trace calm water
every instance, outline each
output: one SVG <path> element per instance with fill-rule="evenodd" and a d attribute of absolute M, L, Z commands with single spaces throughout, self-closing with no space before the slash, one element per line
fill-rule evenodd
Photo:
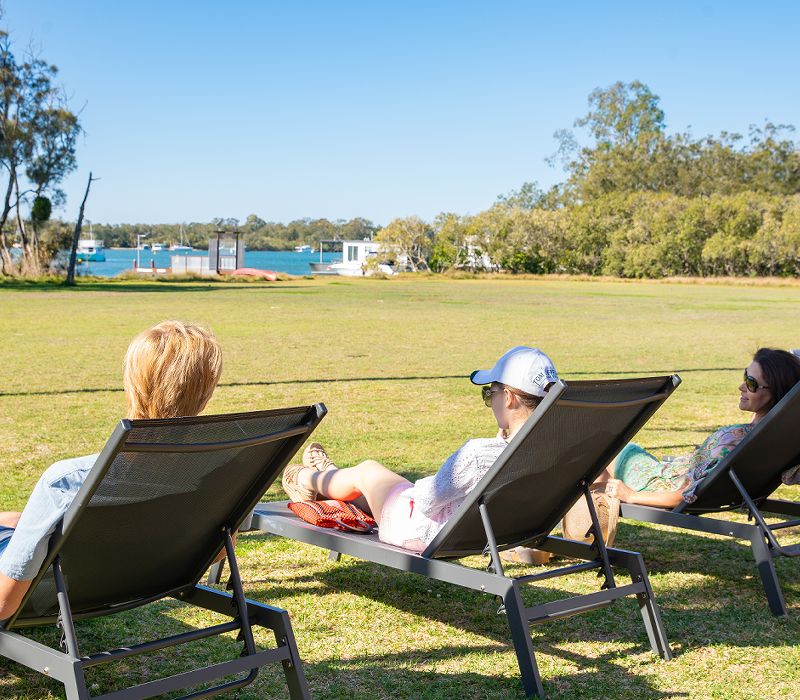
<path fill-rule="evenodd" d="M 309 263 L 319 261 L 319 252 L 301 253 L 290 251 L 245 251 L 244 266 L 296 275 L 310 274 Z M 105 249 L 106 261 L 79 264 L 79 274 L 88 274 L 108 277 L 112 277 L 123 271 L 131 270 L 138 254 L 135 249 Z M 153 259 L 156 267 L 170 267 L 170 255 L 207 255 L 206 251 L 177 252 L 173 251 L 159 251 L 155 253 L 147 250 L 139 252 L 140 266 L 149 267 Z M 324 261 L 329 262 L 341 258 L 341 253 L 324 253 Z"/>

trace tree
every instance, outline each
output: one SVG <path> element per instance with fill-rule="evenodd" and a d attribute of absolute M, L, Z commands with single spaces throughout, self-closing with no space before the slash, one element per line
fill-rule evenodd
<path fill-rule="evenodd" d="M 84 214 L 85 205 L 90 191 L 91 184 L 95 178 L 92 177 L 92 173 L 90 172 L 84 196 L 79 209 L 79 214 L 76 223 L 71 243 L 71 247 L 66 280 L 66 285 L 74 285 L 77 246 L 80 238 L 81 230 Z"/>
<path fill-rule="evenodd" d="M 379 231 L 375 239 L 381 243 L 381 253 L 387 259 L 405 263 L 410 271 L 429 270 L 429 261 L 432 250 L 433 232 L 430 226 L 418 217 L 413 216 L 405 218 L 397 218 Z"/>
<path fill-rule="evenodd" d="M 75 166 L 75 144 L 80 131 L 78 119 L 67 107 L 63 91 L 54 84 L 57 68 L 32 55 L 27 55 L 21 63 L 16 60 L 8 32 L 0 30 L 0 170 L 7 179 L 0 202 L 0 261 L 4 275 L 16 273 L 16 266 L 10 254 L 10 243 L 6 225 L 12 210 L 16 211 L 17 227 L 23 250 L 23 272 L 40 273 L 38 226 L 42 221 L 42 203 L 33 219 L 31 235 L 27 231 L 19 205 L 26 200 L 34 202 L 44 197 L 61 204 L 64 195 L 56 186 Z M 20 181 L 23 175 L 27 176 L 30 188 Z"/>
<path fill-rule="evenodd" d="M 609 192 L 622 190 L 629 191 L 653 190 L 652 159 L 664 142 L 664 113 L 659 106 L 660 98 L 651 92 L 648 86 L 638 81 L 630 83 L 617 82 L 605 89 L 596 88 L 588 98 L 589 112 L 575 121 L 574 126 L 587 130 L 592 144 L 580 148 L 573 133 L 565 129 L 555 133 L 560 147 L 551 162 L 561 160 L 569 176 L 566 185 L 567 198 L 572 201 L 582 201 Z"/>

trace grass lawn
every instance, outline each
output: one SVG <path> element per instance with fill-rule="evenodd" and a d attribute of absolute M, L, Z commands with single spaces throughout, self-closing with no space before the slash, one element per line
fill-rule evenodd
<path fill-rule="evenodd" d="M 507 348 L 524 342 L 547 350 L 565 379 L 679 372 L 685 382 L 636 439 L 659 454 L 685 452 L 720 425 L 750 419 L 737 411 L 742 370 L 758 346 L 800 347 L 800 286 L 523 279 L 405 278 L 389 280 L 297 279 L 270 285 L 86 281 L 72 291 L 53 286 L 0 285 L 0 378 L 1 510 L 20 510 L 40 473 L 57 459 L 98 451 L 125 410 L 121 384 L 122 357 L 131 338 L 143 328 L 170 317 L 204 323 L 215 330 L 225 354 L 224 376 L 207 412 L 252 410 L 323 401 L 330 411 L 315 435 L 341 466 L 373 456 L 412 479 L 434 472 L 443 459 L 469 437 L 495 434 L 492 416 L 467 378 L 471 370 L 488 367 Z M 625 522 L 620 528 L 618 545 L 643 552 L 676 658 L 667 663 L 650 654 L 636 604 L 626 599 L 607 609 L 535 627 L 532 636 L 547 695 L 552 698 L 783 698 L 795 695 L 800 684 L 800 562 L 776 562 L 790 610 L 787 620 L 770 615 L 748 548 L 726 539 Z M 313 696 L 320 699 L 445 698 L 523 698 L 506 623 L 492 598 L 347 558 L 331 564 L 324 551 L 269 536 L 245 533 L 237 544 L 248 596 L 289 609 Z M 177 603 L 166 602 L 111 618 L 79 624 L 84 653 L 125 644 L 136 637 L 194 625 L 194 613 Z M 61 696 L 60 685 L 0 659 L 0 698 L 48 699 Z M 142 674 L 155 676 L 181 663 L 173 653 L 152 655 L 145 666 L 122 663 L 110 671 L 89 671 L 99 694 Z M 529 589 L 530 602 L 597 589 L 594 573 Z M 240 698 L 285 698 L 282 673 L 268 668 Z M 228 638 L 196 644 L 195 658 L 214 660 L 238 647 Z M 33 636 L 57 641 L 56 631 L 40 630 Z M 780 496 L 798 499 L 798 491 L 783 486 Z M 786 533 L 789 541 L 800 541 L 800 528 Z M 283 498 L 280 488 L 272 487 L 266 498 Z"/>

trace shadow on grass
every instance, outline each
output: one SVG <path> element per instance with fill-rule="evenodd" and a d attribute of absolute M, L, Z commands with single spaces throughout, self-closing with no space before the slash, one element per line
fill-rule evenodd
<path fill-rule="evenodd" d="M 285 284 L 280 282 L 265 284 L 261 281 L 248 282 L 243 280 L 238 280 L 230 282 L 195 279 L 154 281 L 117 281 L 96 279 L 88 281 L 79 280 L 75 286 L 67 286 L 61 281 L 28 281 L 12 279 L 0 282 L 0 290 L 43 292 L 68 292 L 72 293 L 91 292 L 123 293 L 140 292 L 203 292 L 252 288 L 265 289 L 307 289 L 298 285 Z"/>
<path fill-rule="evenodd" d="M 270 579 L 248 582 L 249 593 L 257 599 L 275 597 L 290 601 L 293 596 L 312 596 L 320 600 L 320 623 L 333 630 L 348 623 L 350 604 L 342 606 L 339 620 L 336 606 L 327 596 L 332 593 L 347 593 L 367 598 L 393 609 L 468 631 L 494 641 L 491 645 L 466 645 L 439 652 L 407 650 L 397 657 L 412 665 L 432 653 L 456 657 L 501 650 L 515 658 L 506 616 L 498 613 L 499 602 L 493 597 L 438 581 L 346 557 L 338 563 L 325 563 L 325 551 L 321 549 L 319 566 L 309 565 L 305 553 L 298 573 L 286 572 L 278 585 Z M 553 686 L 566 697 L 668 697 L 654 690 L 647 679 L 636 676 L 623 667 L 631 653 L 652 656 L 635 599 L 630 598 L 614 606 L 613 611 L 603 610 L 535 627 L 532 633 L 535 653 L 550 655 L 578 668 L 578 672 L 550 679 L 544 670 L 543 677 L 547 696 L 554 697 Z M 515 661 L 513 678 L 490 675 L 491 684 L 473 697 L 523 697 Z M 573 596 L 575 592 L 541 586 L 524 590 L 526 603 L 538 603 Z M 456 688 L 465 683 L 475 684 L 482 676 L 471 674 L 446 676 L 430 673 L 432 680 L 453 683 Z M 387 657 L 381 654 L 364 674 L 370 677 L 384 673 L 408 675 L 408 671 L 386 671 Z M 593 652 L 585 657 L 563 647 L 584 642 Z M 468 697 L 472 694 L 445 693 L 430 698 Z M 358 673 L 366 660 L 360 656 L 352 661 Z M 597 650 L 601 644 L 614 644 L 617 648 L 607 652 Z M 395 697 L 423 697 L 399 693 Z M 255 541 L 269 536 L 256 534 Z M 600 587 L 589 578 L 595 591 Z"/>
<path fill-rule="evenodd" d="M 218 387 L 246 387 L 300 385 L 373 382 L 379 383 L 386 382 L 411 382 L 437 380 L 466 379 L 465 375 L 461 374 L 445 375 L 378 376 L 352 377 L 272 380 L 260 380 L 236 382 L 221 382 Z M 0 397 L 31 396 L 56 396 L 74 394 L 109 393 L 122 392 L 122 386 L 115 387 L 96 387 L 49 389 L 22 391 L 0 391 Z M 710 433 L 716 431 L 719 426 L 664 426 L 660 430 L 673 432 Z M 618 374 L 629 374 L 621 372 Z"/>
<path fill-rule="evenodd" d="M 785 561 L 779 570 L 790 610 L 788 618 L 772 617 L 748 549 L 735 544 L 702 538 L 688 552 L 681 533 L 653 532 L 656 536 L 634 548 L 643 552 L 673 651 L 677 657 L 687 648 L 717 643 L 740 647 L 776 647 L 800 645 L 800 567 L 796 561 Z M 325 550 L 320 550 L 320 570 L 283 583 L 277 591 L 268 584 L 263 593 L 284 597 L 303 593 L 293 590 L 293 581 L 305 583 L 319 582 L 310 593 L 323 596 L 330 591 L 344 591 L 459 628 L 468 629 L 509 645 L 510 634 L 505 617 L 497 614 L 498 601 L 474 591 L 345 556 L 339 563 L 325 564 Z M 616 602 L 608 608 L 534 627 L 534 650 L 544 651 L 551 647 L 555 656 L 563 654 L 552 645 L 569 642 L 596 643 L 600 641 L 635 642 L 642 653 L 650 650 L 636 601 L 631 597 Z M 545 584 L 522 587 L 525 602 L 530 605 L 570 597 L 577 592 Z M 630 537 L 637 528 L 625 525 L 621 529 L 622 546 L 635 544 Z M 592 574 L 582 574 L 582 586 L 597 591 L 599 583 Z M 526 573 L 526 566 L 508 566 L 510 576 Z M 621 569 L 616 576 L 618 586 L 629 581 Z"/>
<path fill-rule="evenodd" d="M 329 700 L 354 700 L 384 698 L 439 700 L 454 698 L 508 699 L 525 697 L 518 675 L 514 673 L 439 672 L 419 669 L 420 665 L 458 664 L 460 658 L 489 656 L 498 652 L 498 644 L 459 645 L 453 644 L 430 649 L 355 655 L 303 664 L 313 697 Z M 637 676 L 614 662 L 625 655 L 627 651 L 616 651 L 589 658 L 545 643 L 537 645 L 539 651 L 563 658 L 579 669 L 570 675 L 543 679 L 546 695 L 551 698 L 645 698 L 656 700 L 676 695 L 655 690 L 646 677 Z M 111 691 L 178 672 L 186 668 L 212 664 L 237 655 L 242 645 L 229 637 L 202 640 L 181 651 L 172 649 L 111 664 L 105 668 L 88 670 L 87 681 L 93 694 Z M 78 623 L 78 633 L 83 653 L 116 647 L 153 636 L 190 631 L 194 626 L 175 619 L 173 611 L 182 605 L 173 601 L 165 601 L 136 610 Z M 59 682 L 5 659 L 0 659 L 0 695 L 2 699 L 62 697 L 64 688 Z M 262 670 L 255 684 L 238 692 L 241 699 L 286 698 L 285 681 L 279 665 L 271 665 Z M 58 649 L 59 631 L 51 627 L 25 630 L 25 636 Z M 328 620 L 330 626 L 339 624 L 332 615 Z"/>
<path fill-rule="evenodd" d="M 144 682 L 238 658 L 244 644 L 228 634 L 121 660 L 86 670 L 86 680 L 91 696 L 112 692 Z M 187 617 L 195 617 L 190 607 L 169 598 L 134 610 L 78 622 L 76 628 L 81 654 L 89 654 L 198 629 L 195 625 L 176 619 L 176 609 L 187 609 Z M 64 686 L 59 682 L 0 656 L 0 697 L 4 700 L 64 697 Z M 255 682 L 238 693 L 239 697 L 251 700 L 288 697 L 285 677 L 280 663 L 272 663 L 262 668 Z M 51 625 L 23 630 L 23 635 L 55 650 L 59 649 L 60 630 Z M 256 643 L 257 649 L 274 648 L 274 637 L 269 629 L 254 626 L 254 630 L 266 644 Z M 217 623 L 225 618 L 203 612 L 202 625 L 210 619 Z"/>
<path fill-rule="evenodd" d="M 424 650 L 370 655 L 328 662 L 317 662 L 307 669 L 313 693 L 330 700 L 351 700 L 355 698 L 401 698 L 405 700 L 443 700 L 453 698 L 474 698 L 497 700 L 522 699 L 526 697 L 518 676 L 461 672 L 446 673 L 408 668 L 425 664 L 447 663 L 469 655 L 497 653 L 497 648 L 489 645 L 467 646 L 453 645 Z M 685 694 L 657 691 L 648 680 L 610 663 L 615 655 L 601 655 L 591 659 L 567 653 L 566 657 L 581 670 L 569 676 L 560 676 L 553 679 L 543 678 L 545 695 L 549 698 L 623 698 L 655 700 L 681 697 Z M 325 684 L 322 689 L 317 679 L 320 674 Z M 553 655 L 562 655 L 562 650 L 552 650 Z"/>
<path fill-rule="evenodd" d="M 774 563 L 789 611 L 787 620 L 776 618 L 771 614 L 750 545 L 729 537 L 706 534 L 661 526 L 646 525 L 633 521 L 620 522 L 616 545 L 639 551 L 644 557 L 651 579 L 669 581 L 690 576 L 696 580 L 688 591 L 684 588 L 668 587 L 657 592 L 659 603 L 664 607 L 672 607 L 674 614 L 692 617 L 693 611 L 711 616 L 715 614 L 730 615 L 731 629 L 721 629 L 726 638 L 728 631 L 741 636 L 742 630 L 733 618 L 760 629 L 771 629 L 774 624 L 782 624 L 781 630 L 794 630 L 794 643 L 800 643 L 800 560 L 782 557 L 775 558 Z M 786 532 L 780 539 L 797 540 L 797 533 Z M 719 625 L 715 624 L 713 628 L 719 632 Z"/>

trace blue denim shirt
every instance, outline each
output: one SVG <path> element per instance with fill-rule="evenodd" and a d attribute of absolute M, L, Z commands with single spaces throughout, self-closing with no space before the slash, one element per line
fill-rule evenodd
<path fill-rule="evenodd" d="M 98 454 L 63 460 L 53 464 L 43 473 L 35 487 L 22 513 L 16 528 L 0 557 L 0 572 L 15 580 L 31 580 L 37 575 L 47 555 L 49 540 L 60 520 L 69 507 L 94 464 Z"/>

